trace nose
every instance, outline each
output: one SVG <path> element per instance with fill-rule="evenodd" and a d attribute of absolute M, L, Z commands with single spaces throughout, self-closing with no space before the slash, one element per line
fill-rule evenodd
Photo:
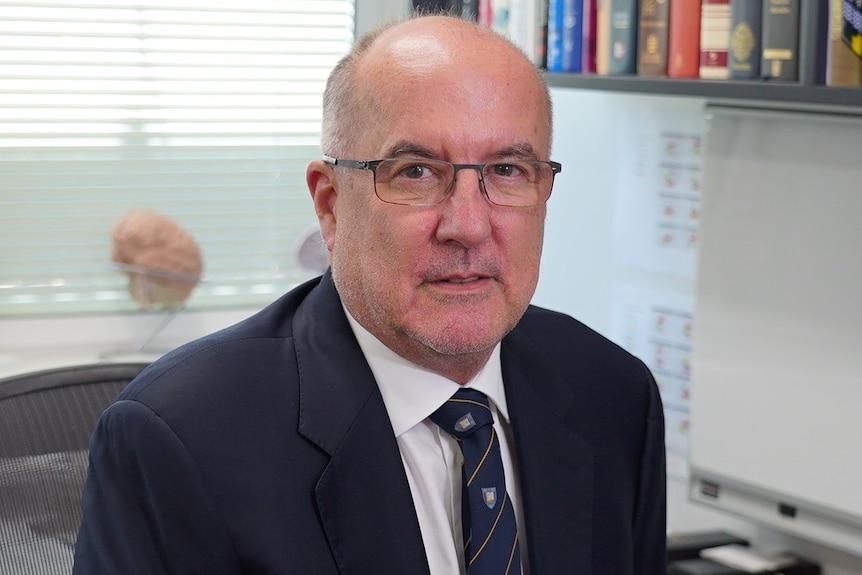
<path fill-rule="evenodd" d="M 489 237 L 491 233 L 491 215 L 493 207 L 484 196 L 481 180 L 481 173 L 477 170 L 463 169 L 458 171 L 448 196 L 439 206 L 440 216 L 436 232 L 436 238 L 442 243 L 453 242 L 469 247 L 480 243 Z"/>

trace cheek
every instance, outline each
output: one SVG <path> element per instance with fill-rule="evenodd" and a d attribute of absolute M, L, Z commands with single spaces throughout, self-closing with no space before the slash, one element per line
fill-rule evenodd
<path fill-rule="evenodd" d="M 527 218 L 521 218 L 518 222 L 502 229 L 498 243 L 502 248 L 501 258 L 504 267 L 505 289 L 507 294 L 506 299 L 514 306 L 519 307 L 528 304 L 532 298 L 538 282 L 540 263 L 543 246 L 544 224 L 544 213 Z"/>
<path fill-rule="evenodd" d="M 379 282 L 386 280 L 394 288 L 397 281 L 410 278 L 411 273 L 424 252 L 423 246 L 427 244 L 429 223 L 417 213 L 407 213 L 371 198 L 377 204 L 360 201 L 346 202 L 342 207 L 342 213 L 337 225 L 335 246 L 342 263 Z"/>
<path fill-rule="evenodd" d="M 504 261 L 509 262 L 513 267 L 537 265 L 542 253 L 544 230 L 544 209 L 535 213 L 525 214 L 513 214 L 513 217 L 496 226 L 498 244 L 504 247 Z"/>

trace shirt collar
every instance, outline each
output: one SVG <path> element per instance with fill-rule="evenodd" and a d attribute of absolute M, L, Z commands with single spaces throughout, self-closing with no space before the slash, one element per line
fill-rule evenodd
<path fill-rule="evenodd" d="M 460 386 L 453 381 L 419 366 L 396 354 L 357 322 L 345 308 L 345 312 L 356 338 L 380 389 L 396 438 L 425 419 L 454 394 Z M 494 347 L 487 363 L 466 386 L 483 392 L 490 398 L 500 416 L 507 422 L 509 421 L 500 361 L 500 343 Z"/>

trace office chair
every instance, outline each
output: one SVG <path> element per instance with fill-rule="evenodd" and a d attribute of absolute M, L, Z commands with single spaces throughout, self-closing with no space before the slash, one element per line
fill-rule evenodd
<path fill-rule="evenodd" d="M 87 471 L 89 438 L 98 417 L 124 386 L 145 367 L 147 363 L 100 363 L 39 371 L 0 379 L 0 575 L 68 575 L 72 568 L 74 544 L 81 519 L 81 494 Z"/>

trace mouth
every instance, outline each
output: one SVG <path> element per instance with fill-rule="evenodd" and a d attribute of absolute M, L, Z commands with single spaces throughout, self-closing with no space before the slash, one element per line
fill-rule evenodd
<path fill-rule="evenodd" d="M 459 263 L 435 266 L 427 270 L 419 280 L 423 283 L 457 293 L 473 292 L 487 288 L 490 284 L 499 282 L 501 275 L 499 266 L 492 262 L 480 262 L 469 265 L 464 265 Z"/>
<path fill-rule="evenodd" d="M 430 285 L 448 292 L 459 293 L 471 293 L 476 291 L 485 289 L 494 276 L 482 275 L 445 275 L 436 277 L 426 282 Z"/>

